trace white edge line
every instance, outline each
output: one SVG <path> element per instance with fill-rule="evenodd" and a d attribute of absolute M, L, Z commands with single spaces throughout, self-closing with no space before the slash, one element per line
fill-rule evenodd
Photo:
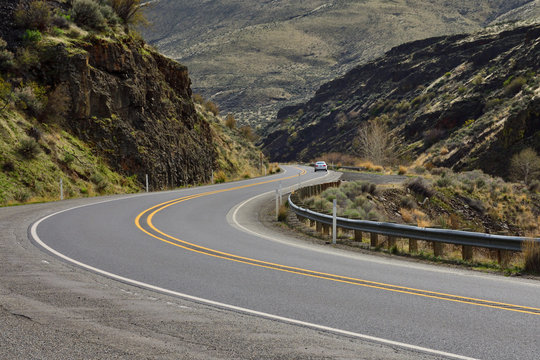
<path fill-rule="evenodd" d="M 320 325 L 266 313 L 197 297 L 163 288 L 128 278 L 99 269 L 71 258 L 57 251 L 46 244 L 41 240 L 37 233 L 37 227 L 44 221 L 52 217 L 61 213 L 88 206 L 126 199 L 113 199 L 90 204 L 82 205 L 59 211 L 44 217 L 35 222 L 30 229 L 30 233 L 34 241 L 49 252 L 66 261 L 85 269 L 107 277 L 116 280 L 132 285 L 158 292 L 194 301 L 200 303 L 270 319 L 314 329 L 321 330 L 359 339 L 380 343 L 387 345 L 400 347 L 405 349 L 462 360 L 477 360 L 477 359 L 418 346 L 385 339 L 335 328 Z"/>

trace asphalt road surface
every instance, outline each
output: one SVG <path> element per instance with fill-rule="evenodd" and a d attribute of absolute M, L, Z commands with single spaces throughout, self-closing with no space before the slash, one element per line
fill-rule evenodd
<path fill-rule="evenodd" d="M 495 359 L 537 359 L 540 352 L 540 284 L 532 280 L 488 275 L 343 252 L 329 247 L 299 245 L 293 241 L 258 235 L 257 225 L 250 228 L 249 213 L 242 215 L 249 204 L 248 200 L 265 193 L 273 193 L 280 186 L 284 189 L 314 180 L 322 181 L 325 173 L 313 173 L 312 169 L 285 166 L 285 173 L 276 176 L 177 191 L 137 195 L 74 208 L 47 217 L 35 223 L 31 230 L 31 238 L 56 256 L 113 278 L 158 292 L 222 308 L 332 333 L 352 339 L 365 340 L 440 357 Z"/>

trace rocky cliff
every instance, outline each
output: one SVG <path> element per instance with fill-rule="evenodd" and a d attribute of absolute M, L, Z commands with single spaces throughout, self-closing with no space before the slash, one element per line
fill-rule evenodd
<path fill-rule="evenodd" d="M 493 27 L 477 34 L 433 38 L 412 42 L 396 47 L 378 59 L 355 68 L 342 77 L 322 86 L 309 102 L 285 108 L 278 113 L 277 120 L 266 129 L 268 134 L 263 141 L 264 149 L 272 159 L 282 161 L 300 160 L 309 161 L 325 153 L 336 152 L 358 155 L 356 143 L 359 128 L 369 120 L 377 119 L 387 124 L 394 138 L 399 140 L 401 153 L 410 159 L 418 159 L 418 163 L 451 167 L 457 170 L 479 168 L 493 174 L 507 175 L 509 157 L 529 145 L 540 151 L 540 79 L 538 72 L 540 61 L 540 25 L 514 26 Z"/>
<path fill-rule="evenodd" d="M 127 38 L 119 42 L 90 37 L 77 53 L 72 53 L 63 45 L 55 45 L 55 60 L 49 64 L 51 71 L 47 81 L 52 86 L 67 85 L 71 99 L 70 115 L 66 124 L 78 137 L 93 144 L 118 170 L 136 174 L 141 180 L 146 172 L 150 175 L 154 186 L 158 188 L 208 181 L 216 159 L 209 124 L 197 116 L 191 97 L 190 81 L 187 68 L 145 47 L 143 43 Z"/>

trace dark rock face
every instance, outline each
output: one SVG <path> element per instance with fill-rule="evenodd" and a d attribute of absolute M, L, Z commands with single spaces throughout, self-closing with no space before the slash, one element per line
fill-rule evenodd
<path fill-rule="evenodd" d="M 447 146 L 449 151 L 445 156 L 426 156 L 426 161 L 438 166 L 446 166 L 458 169 L 480 168 L 499 175 L 505 175 L 509 157 L 529 145 L 540 151 L 538 114 L 540 110 L 538 98 L 540 54 L 540 24 L 499 30 L 495 29 L 477 34 L 432 38 L 404 44 L 394 48 L 383 57 L 353 69 L 344 76 L 322 86 L 308 103 L 286 108 L 279 112 L 277 120 L 264 129 L 267 136 L 261 141 L 265 151 L 273 161 L 309 161 L 325 153 L 336 152 L 358 155 L 354 142 L 358 134 L 358 128 L 367 121 L 378 117 L 387 122 L 393 134 L 414 157 L 433 152 L 435 147 Z M 512 79 L 520 78 L 525 84 L 512 91 Z"/>
<path fill-rule="evenodd" d="M 150 177 L 152 188 L 157 189 L 206 181 L 210 178 L 216 157 L 209 124 L 197 116 L 191 98 L 190 80 L 188 76 L 187 68 L 144 47 L 143 43 L 128 38 L 114 42 L 92 38 L 82 50 L 74 52 L 63 45 L 56 45 L 51 61 L 42 65 L 44 81 L 54 87 L 61 85 L 68 87 L 71 105 L 66 127 L 79 138 L 94 145 L 96 151 L 106 158 L 113 168 L 126 175 L 136 175 L 142 184 L 147 173 Z"/>

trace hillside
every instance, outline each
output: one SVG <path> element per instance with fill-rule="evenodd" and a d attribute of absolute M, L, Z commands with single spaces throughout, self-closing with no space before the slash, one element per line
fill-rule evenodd
<path fill-rule="evenodd" d="M 401 160 L 416 160 L 419 165 L 442 166 L 456 170 L 481 169 L 488 173 L 506 176 L 510 157 L 527 146 L 540 152 L 540 77 L 538 73 L 540 58 L 540 25 L 494 27 L 479 33 L 427 39 L 400 45 L 376 60 L 355 68 L 342 77 L 323 85 L 309 102 L 280 110 L 277 121 L 267 126 L 267 136 L 263 140 L 264 150 L 276 161 L 311 160 L 325 153 L 336 152 L 359 155 L 359 128 L 370 120 L 386 125 L 399 146 L 395 155 L 401 154 Z"/>
<path fill-rule="evenodd" d="M 59 179 L 63 180 L 66 197 L 142 190 L 148 173 L 151 189 L 156 190 L 209 182 L 213 171 L 223 171 L 222 179 L 258 174 L 259 152 L 249 141 L 244 141 L 240 132 L 226 129 L 222 120 L 193 103 L 187 68 L 159 53 L 144 43 L 137 34 L 129 31 L 111 9 L 93 7 L 82 16 L 74 8 L 83 2 L 74 2 L 73 8 L 65 2 L 21 1 L 4 1 L 0 3 L 7 20 L 0 29 L 0 50 L 0 203 L 59 198 Z M 93 9 L 108 16 L 91 17 Z M 235 163 L 228 161 L 224 156 L 238 158 Z M 223 143 L 233 148 L 225 152 Z"/>
<path fill-rule="evenodd" d="M 386 1 L 382 0 L 306 0 L 242 1 L 220 0 L 208 1 L 161 0 L 152 1 L 146 12 L 152 26 L 142 29 L 143 37 L 165 54 L 187 65 L 194 80 L 194 90 L 217 103 L 224 112 L 231 112 L 243 123 L 249 123 L 253 126 L 271 121 L 280 107 L 308 100 L 322 84 L 344 74 L 355 66 L 374 59 L 393 47 L 403 43 L 435 36 L 472 32 L 511 12 L 513 17 L 501 21 L 511 20 L 515 17 L 538 18 L 538 1 L 525 0 L 435 1 L 405 0 Z"/>

